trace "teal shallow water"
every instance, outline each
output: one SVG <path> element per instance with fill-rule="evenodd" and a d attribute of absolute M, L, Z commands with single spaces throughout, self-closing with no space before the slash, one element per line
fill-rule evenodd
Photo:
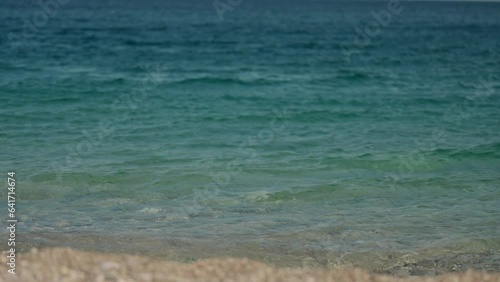
<path fill-rule="evenodd" d="M 500 270 L 500 154 L 498 76 L 500 57 L 498 3 L 402 3 L 404 9 L 372 42 L 346 63 L 341 47 L 355 36 L 353 29 L 371 20 L 370 11 L 384 9 L 385 2 L 364 3 L 258 4 L 243 3 L 220 23 L 212 6 L 203 2 L 188 8 L 183 3 L 118 3 L 70 3 L 28 42 L 14 52 L 5 39 L 0 50 L 0 127 L 2 171 L 17 171 L 19 231 L 24 247 L 62 245 L 115 252 L 128 251 L 180 259 L 227 255 L 245 255 L 284 265 L 358 265 L 379 271 L 398 274 L 420 274 L 469 268 Z M 21 32 L 18 19 L 30 15 L 38 8 L 25 4 L 0 5 L 1 33 Z M 435 264 L 425 263 L 430 256 Z"/>

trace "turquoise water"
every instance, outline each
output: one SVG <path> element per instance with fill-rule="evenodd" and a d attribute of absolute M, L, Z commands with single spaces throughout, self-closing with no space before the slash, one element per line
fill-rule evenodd
<path fill-rule="evenodd" d="M 247 256 L 279 265 L 336 267 L 353 265 L 399 275 L 431 274 L 470 268 L 500 271 L 500 105 L 498 76 L 500 61 L 500 3 L 400 2 L 401 11 L 364 46 L 357 43 L 356 27 L 362 29 L 375 18 L 370 14 L 387 8 L 387 2 L 242 2 L 220 20 L 210 0 L 193 3 L 154 1 L 102 2 L 75 0 L 61 7 L 33 36 L 13 45 L 6 35 L 0 40 L 0 127 L 2 172 L 17 171 L 19 234 L 23 249 L 47 246 L 69 246 L 82 249 L 134 253 L 188 261 L 214 256 Z M 23 18 L 30 20 L 41 8 L 35 4 L 8 2 L 0 4 L 1 34 L 23 35 Z"/>

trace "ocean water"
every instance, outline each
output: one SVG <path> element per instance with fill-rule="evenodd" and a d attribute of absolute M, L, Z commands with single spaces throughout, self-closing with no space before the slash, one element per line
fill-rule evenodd
<path fill-rule="evenodd" d="M 388 2 L 276 1 L 244 1 L 219 16 L 211 1 L 71 1 L 46 12 L 35 2 L 0 2 L 0 166 L 6 180 L 6 171 L 16 171 L 19 250 L 26 251 L 33 247 L 64 246 L 95 251 L 135 253 L 187 262 L 214 256 L 245 256 L 281 266 L 343 267 L 358 266 L 379 272 L 401 275 L 433 274 L 470 268 L 500 272 L 500 3 L 446 2 L 400 2 L 396 12 L 389 12 Z M 378 16 L 383 25 L 373 25 Z"/>

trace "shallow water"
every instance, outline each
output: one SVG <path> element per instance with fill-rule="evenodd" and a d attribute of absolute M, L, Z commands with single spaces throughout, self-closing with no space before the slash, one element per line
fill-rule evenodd
<path fill-rule="evenodd" d="M 0 42 L 0 105 L 1 168 L 17 171 L 19 234 L 25 249 L 35 246 L 64 246 L 113 252 L 132 252 L 187 261 L 212 256 L 248 256 L 280 265 L 304 265 L 333 267 L 356 265 L 382 272 L 404 275 L 429 274 L 470 268 L 500 271 L 500 173 L 500 106 L 498 74 L 500 62 L 500 5 L 496 3 L 402 3 L 403 10 L 364 47 L 357 49 L 347 62 L 341 46 L 354 46 L 355 27 L 363 28 L 372 18 L 370 12 L 387 8 L 387 2 L 357 3 L 243 2 L 220 21 L 209 0 L 191 5 L 153 1 L 127 2 L 74 1 L 64 6 L 30 39 L 13 49 L 8 39 Z M 31 16 L 40 9 L 36 4 L 0 3 L 1 34 L 22 33 L 20 18 Z"/>

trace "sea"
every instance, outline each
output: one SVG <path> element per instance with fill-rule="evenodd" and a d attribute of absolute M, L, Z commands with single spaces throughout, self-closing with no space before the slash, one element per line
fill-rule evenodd
<path fill-rule="evenodd" d="M 16 251 L 26 252 L 33 248 L 64 247 L 100 252 L 134 254 L 189 263 L 212 257 L 246 257 L 279 266 L 331 268 L 360 267 L 376 272 L 402 276 L 435 274 L 470 269 L 500 272 L 500 2 L 365 1 L 163 0 L 84 0 L 18 1 L 4 0 L 0 4 L 0 116 L 1 218 L 8 219 L 7 172 L 15 172 Z M 7 250 L 8 229 L 3 228 L 1 250 Z"/>

